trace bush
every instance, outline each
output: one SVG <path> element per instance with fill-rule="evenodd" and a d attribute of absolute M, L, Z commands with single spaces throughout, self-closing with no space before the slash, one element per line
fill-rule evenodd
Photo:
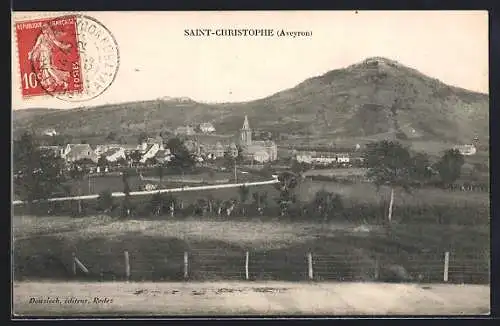
<path fill-rule="evenodd" d="M 105 190 L 99 193 L 99 197 L 97 199 L 97 210 L 103 212 L 111 211 L 113 207 L 113 199 L 111 191 L 107 190 Z"/>

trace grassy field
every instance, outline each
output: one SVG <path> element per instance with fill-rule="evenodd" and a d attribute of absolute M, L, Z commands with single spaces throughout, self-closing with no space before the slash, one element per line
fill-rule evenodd
<path fill-rule="evenodd" d="M 446 250 L 451 252 L 449 278 L 451 282 L 489 283 L 489 226 L 433 225 L 395 225 L 390 233 L 381 226 L 370 226 L 360 227 L 355 225 L 332 223 L 261 221 L 254 219 L 243 221 L 211 221 L 199 219 L 173 220 L 122 220 L 101 216 L 83 218 L 14 216 L 13 221 L 15 278 L 19 280 L 48 279 L 66 280 L 75 278 L 71 273 L 71 256 L 73 251 L 89 270 L 89 274 L 76 276 L 82 280 L 124 280 L 123 251 L 129 251 L 131 264 L 131 280 L 138 281 L 145 280 L 178 281 L 183 279 L 183 252 L 189 252 L 189 279 L 194 280 L 243 280 L 245 250 L 250 252 L 249 275 L 252 280 L 302 281 L 307 279 L 307 253 L 312 252 L 314 256 L 314 279 L 320 281 L 375 281 L 375 267 L 379 266 L 379 280 L 393 281 L 402 279 L 435 282 L 441 282 L 443 273 L 443 255 Z"/>
<path fill-rule="evenodd" d="M 345 199 L 346 203 L 375 203 L 388 202 L 390 191 L 388 187 L 382 187 L 378 190 L 373 184 L 367 183 L 343 184 L 335 182 L 325 181 L 305 181 L 296 189 L 300 200 L 308 201 L 313 198 L 316 192 L 323 189 L 330 192 L 338 193 Z M 476 204 L 485 208 L 489 208 L 490 199 L 488 193 L 463 192 L 457 191 L 453 192 L 437 188 L 426 188 L 422 189 L 415 189 L 408 193 L 398 189 L 395 193 L 395 206 L 418 206 L 424 204 L 430 205 L 437 204 L 444 204 L 452 206 L 459 206 Z"/>
<path fill-rule="evenodd" d="M 487 315 L 490 311 L 490 290 L 488 286 L 461 285 L 438 285 L 426 286 L 410 284 L 338 283 L 320 283 L 247 282 L 187 283 L 79 283 L 22 282 L 14 284 L 13 292 L 14 296 L 13 307 L 15 316 L 121 316 L 162 316 L 259 315 L 287 315 L 291 316 L 310 315 L 326 316 L 353 315 Z M 45 304 L 29 303 L 31 298 L 48 298 L 59 298 L 59 303 Z M 65 303 L 68 298 L 87 300 L 87 303 Z"/>
<path fill-rule="evenodd" d="M 112 192 L 119 192 L 123 191 L 123 184 L 121 176 L 99 176 L 90 178 L 86 177 L 80 181 L 71 181 L 67 183 L 71 186 L 71 195 L 77 195 L 81 192 L 82 195 L 95 194 L 108 190 Z M 156 180 L 150 180 L 151 179 L 156 177 L 150 173 L 143 176 L 149 180 L 146 180 L 141 180 L 139 176 L 131 176 L 128 180 L 132 191 L 139 191 L 141 187 L 147 184 L 160 184 L 158 176 Z M 223 173 L 219 172 L 212 176 L 207 173 L 196 175 L 192 175 L 193 179 L 205 179 L 208 184 L 216 184 L 216 179 L 229 179 L 231 183 L 234 178 L 234 174 L 230 173 Z M 183 183 L 175 182 L 170 182 L 169 179 L 182 177 L 175 175 L 165 175 L 161 185 L 162 188 L 170 188 L 181 187 Z M 251 182 L 264 180 L 264 178 L 250 174 L 238 173 L 238 182 Z"/>

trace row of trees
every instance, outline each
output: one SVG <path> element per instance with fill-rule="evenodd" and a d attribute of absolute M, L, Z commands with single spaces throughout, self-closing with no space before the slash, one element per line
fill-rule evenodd
<path fill-rule="evenodd" d="M 368 168 L 367 176 L 377 187 L 386 186 L 390 188 L 390 199 L 387 218 L 391 222 L 394 202 L 394 192 L 399 189 L 410 192 L 414 184 L 428 180 L 437 172 L 444 184 L 450 184 L 460 177 L 461 168 L 464 163 L 463 157 L 457 150 L 448 150 L 437 163 L 431 164 L 427 155 L 420 153 L 412 155 L 408 149 L 397 142 L 383 141 L 368 145 L 363 155 Z M 36 199 L 43 199 L 60 190 L 65 180 L 71 179 L 80 184 L 86 173 L 77 165 L 73 165 L 68 173 L 64 173 L 64 162 L 52 153 L 40 150 L 30 133 L 26 133 L 14 142 L 15 195 L 29 202 Z M 279 174 L 277 186 L 278 194 L 277 201 L 280 207 L 281 217 L 287 215 L 290 206 L 297 201 L 294 190 L 301 180 L 301 174 L 308 168 L 302 164 L 295 164 L 290 171 Z M 172 138 L 167 144 L 173 156 L 166 166 L 160 164 L 158 174 L 162 179 L 164 168 L 173 169 L 183 173 L 193 167 L 195 163 L 194 157 L 179 138 Z M 329 211 L 331 207 L 338 207 L 339 200 L 335 195 L 324 193 L 317 198 L 318 209 L 323 213 Z M 235 206 L 235 200 L 230 200 L 222 206 L 215 204 L 210 200 L 206 200 L 207 205 L 201 205 L 211 211 L 216 207 L 221 210 L 228 209 L 233 210 Z M 124 211 L 129 213 L 131 201 L 129 197 L 130 189 L 128 182 L 128 175 L 124 172 L 123 177 L 124 191 L 127 195 L 124 202 Z M 234 167 L 241 159 L 241 151 L 236 157 L 226 152 L 225 159 L 228 166 Z M 165 202 L 169 210 L 172 205 L 171 201 L 157 199 L 157 212 L 162 212 Z M 240 189 L 240 202 L 246 202 L 248 196 L 247 189 Z M 253 194 L 260 204 L 267 200 L 267 194 Z"/>

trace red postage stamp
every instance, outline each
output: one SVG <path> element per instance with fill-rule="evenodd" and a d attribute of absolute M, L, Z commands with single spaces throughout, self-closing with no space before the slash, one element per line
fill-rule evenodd
<path fill-rule="evenodd" d="M 22 97 L 28 97 L 51 94 L 72 93 L 80 93 L 83 89 L 83 79 L 81 75 L 81 66 L 77 35 L 77 20 L 75 15 L 54 18 L 33 20 L 14 23 L 17 36 L 17 44 L 22 93 Z"/>

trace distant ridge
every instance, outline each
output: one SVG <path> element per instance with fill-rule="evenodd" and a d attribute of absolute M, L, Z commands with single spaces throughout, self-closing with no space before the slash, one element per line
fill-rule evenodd
<path fill-rule="evenodd" d="M 371 137 L 385 135 L 400 139 L 409 140 L 468 143 L 475 137 L 487 143 L 489 139 L 489 104 L 488 95 L 447 85 L 416 70 L 391 59 L 380 57 L 371 57 L 340 69 L 332 70 L 320 76 L 310 78 L 289 89 L 284 90 L 262 99 L 240 103 L 199 103 L 187 97 L 163 97 L 155 100 L 116 104 L 76 110 L 56 110 L 39 111 L 35 114 L 15 114 L 14 129 L 30 127 L 41 130 L 51 127 L 62 133 L 75 134 L 106 134 L 112 131 L 120 134 L 137 133 L 144 129 L 145 119 L 149 133 L 154 133 L 188 123 L 208 121 L 212 122 L 219 133 L 234 133 L 240 128 L 244 115 L 248 115 L 252 128 L 310 137 L 310 139 Z"/>

